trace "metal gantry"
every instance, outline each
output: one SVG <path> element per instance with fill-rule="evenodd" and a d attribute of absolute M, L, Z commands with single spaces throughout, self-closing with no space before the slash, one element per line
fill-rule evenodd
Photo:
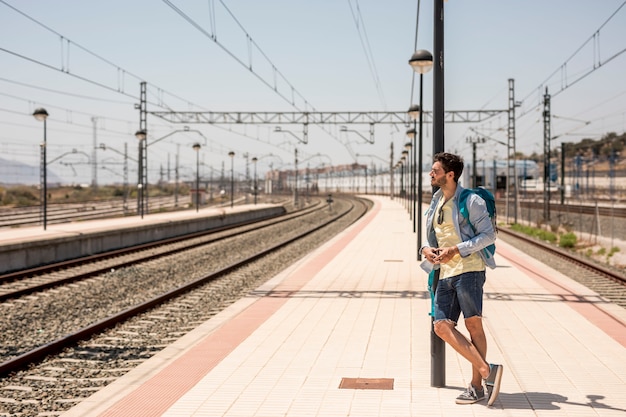
<path fill-rule="evenodd" d="M 302 124 L 306 125 L 313 124 L 321 125 L 365 124 L 398 124 L 407 125 L 411 122 L 406 111 L 355 111 L 333 112 L 278 112 L 204 111 L 151 111 L 150 114 L 172 123 L 195 124 L 269 124 L 273 125 L 286 124 Z M 503 110 L 449 110 L 445 112 L 444 119 L 446 123 L 476 123 L 483 122 L 502 113 L 508 112 L 508 108 Z M 424 123 L 432 123 L 432 112 L 423 112 Z"/>
<path fill-rule="evenodd" d="M 507 220 L 510 214 L 509 207 L 509 194 L 511 179 L 514 179 L 513 208 L 513 222 L 517 224 L 518 218 L 518 202 L 519 178 L 517 177 L 516 164 L 516 143 L 515 120 L 515 109 L 519 103 L 515 103 L 514 88 L 514 79 L 509 79 L 508 112 L 508 120 L 507 151 L 508 149 L 506 192 L 506 208 L 507 206 L 506 216 Z"/>
<path fill-rule="evenodd" d="M 548 92 L 548 88 L 546 86 L 544 97 L 543 125 L 544 127 L 544 171 L 543 182 L 544 190 L 543 194 L 544 204 L 544 220 L 549 222 L 550 218 L 550 151 L 551 129 L 551 109 L 550 107 L 551 97 Z"/>
<path fill-rule="evenodd" d="M 147 146 L 147 137 L 148 133 L 147 124 L 147 86 L 146 82 L 140 82 L 140 97 L 139 112 L 140 116 L 139 125 L 139 131 L 135 134 L 139 141 L 139 154 L 138 158 L 139 162 L 138 173 L 138 195 L 138 206 L 137 210 L 142 218 L 145 212 L 147 215 L 148 199 L 148 181 Z"/>
<path fill-rule="evenodd" d="M 486 138 L 484 137 L 467 137 L 466 142 L 472 144 L 472 165 L 471 186 L 474 188 L 478 187 L 477 180 L 477 144 L 481 143 L 481 144 L 485 142 Z"/>

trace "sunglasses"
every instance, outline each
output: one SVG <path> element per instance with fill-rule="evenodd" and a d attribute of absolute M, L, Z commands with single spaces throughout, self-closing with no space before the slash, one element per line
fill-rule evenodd
<path fill-rule="evenodd" d="M 437 220 L 437 224 L 441 225 L 443 223 L 444 219 L 443 207 L 441 207 L 439 211 L 438 217 Z"/>

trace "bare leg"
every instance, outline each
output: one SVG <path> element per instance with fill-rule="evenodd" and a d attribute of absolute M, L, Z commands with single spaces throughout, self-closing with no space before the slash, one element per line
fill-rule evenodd
<path fill-rule="evenodd" d="M 458 331 L 454 323 L 447 320 L 441 320 L 434 323 L 435 333 L 472 364 L 473 372 L 472 384 L 474 384 L 474 369 L 479 377 L 479 382 L 474 386 L 480 387 L 482 383 L 482 378 L 488 378 L 490 371 L 489 365 L 485 360 L 483 354 L 478 350 L 480 349 Z M 473 320 L 471 318 L 466 320 L 466 325 L 470 319 L 468 330 L 471 326 L 476 334 L 472 335 L 473 340 L 475 338 L 481 350 L 486 351 L 486 342 L 484 333 L 482 330 L 482 323 L 479 318 Z M 475 331 L 475 322 L 477 319 L 480 323 L 480 331 Z"/>
<path fill-rule="evenodd" d="M 465 325 L 470 335 L 471 343 L 476 349 L 484 362 L 486 358 L 487 344 L 482 322 L 482 318 L 478 316 L 474 316 L 465 320 Z M 482 376 L 479 370 L 476 366 L 472 365 L 472 385 L 479 388 L 482 384 Z"/>

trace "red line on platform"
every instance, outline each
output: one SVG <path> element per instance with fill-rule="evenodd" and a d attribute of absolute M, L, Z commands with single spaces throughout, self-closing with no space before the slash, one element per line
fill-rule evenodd
<path fill-rule="evenodd" d="M 260 298 L 236 316 L 207 336 L 187 352 L 104 412 L 100 417 L 159 417 L 258 328 L 264 322 L 276 312 L 291 297 L 273 297 L 269 296 Z M 380 203 L 376 203 L 373 208 L 364 218 L 333 244 L 321 253 L 306 262 L 276 287 L 274 291 L 287 291 L 296 292 L 310 280 L 360 233 L 373 219 L 380 210 Z"/>
<path fill-rule="evenodd" d="M 525 263 L 512 253 L 503 248 L 499 248 L 497 252 L 503 256 L 514 264 L 521 270 L 526 271 L 530 277 L 534 279 L 548 290 L 555 294 L 562 294 L 566 292 L 564 302 L 623 346 L 626 347 L 626 323 L 598 306 L 594 301 L 581 301 L 581 297 L 566 286 L 559 283 L 547 276 L 544 270 L 537 269 L 536 265 Z"/>

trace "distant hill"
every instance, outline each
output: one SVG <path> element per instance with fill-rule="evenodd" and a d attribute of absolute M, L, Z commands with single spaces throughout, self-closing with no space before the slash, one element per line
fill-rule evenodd
<path fill-rule="evenodd" d="M 16 161 L 0 158 L 0 184 L 9 185 L 38 185 L 40 182 L 40 166 L 32 166 Z M 49 169 L 48 168 L 47 177 L 47 181 L 49 185 L 57 185 L 63 183 L 62 179 Z"/>

